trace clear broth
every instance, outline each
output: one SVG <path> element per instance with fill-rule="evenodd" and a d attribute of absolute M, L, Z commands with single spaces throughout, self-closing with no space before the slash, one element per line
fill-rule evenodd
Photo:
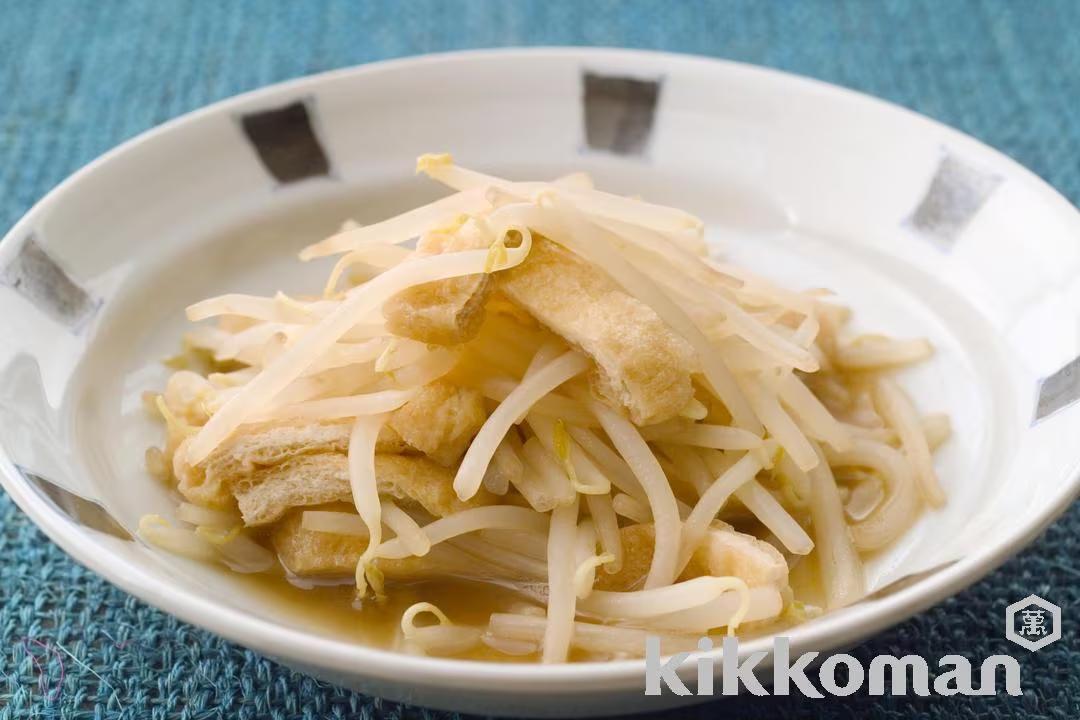
<path fill-rule="evenodd" d="M 524 602 L 536 605 L 521 594 L 509 588 L 467 579 L 443 578 L 407 583 L 387 584 L 387 598 L 382 603 L 371 599 L 357 601 L 355 586 L 348 582 L 300 587 L 281 574 L 246 575 L 244 581 L 273 605 L 280 608 L 297 628 L 339 640 L 396 651 L 409 652 L 400 629 L 402 613 L 416 602 L 429 602 L 439 607 L 454 624 L 485 628 L 492 613 L 510 612 Z M 516 656 L 501 653 L 481 643 L 471 651 L 453 656 L 460 659 L 508 662 L 536 662 L 538 654 Z"/>

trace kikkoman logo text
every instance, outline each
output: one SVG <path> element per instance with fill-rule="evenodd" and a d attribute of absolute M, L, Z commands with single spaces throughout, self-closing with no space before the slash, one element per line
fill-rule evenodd
<path fill-rule="evenodd" d="M 961 655 L 949 654 L 937 660 L 938 671 L 932 683 L 929 679 L 929 666 L 925 659 L 916 655 L 895 656 L 881 655 L 874 657 L 866 669 L 855 656 L 843 653 L 826 656 L 817 668 L 817 685 L 813 681 L 809 666 L 819 656 L 818 652 L 802 653 L 792 663 L 789 638 L 775 637 L 772 649 L 772 679 L 771 694 L 754 673 L 754 669 L 771 653 L 758 650 L 739 662 L 737 637 L 725 637 L 722 646 L 722 695 L 737 695 L 743 688 L 754 695 L 789 695 L 792 684 L 804 695 L 811 698 L 852 695 L 866 685 L 870 695 L 898 695 L 966 695 L 981 696 L 998 694 L 999 673 L 1004 680 L 1004 691 L 1013 696 L 1022 694 L 1019 663 L 1009 655 L 992 655 L 984 660 L 978 670 L 978 685 L 970 661 Z M 647 637 L 645 695 L 661 695 L 663 686 L 677 695 L 691 695 L 690 690 L 676 672 L 690 657 L 690 652 L 682 652 L 663 660 L 659 637 Z M 714 695 L 715 658 L 702 654 L 696 660 L 696 695 Z M 707 637 L 702 637 L 697 648 L 703 653 L 713 650 L 713 641 Z M 842 664 L 846 669 L 846 676 L 836 673 Z"/>

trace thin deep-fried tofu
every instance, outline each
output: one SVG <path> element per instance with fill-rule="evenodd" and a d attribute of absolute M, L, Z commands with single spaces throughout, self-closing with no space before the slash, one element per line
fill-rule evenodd
<path fill-rule="evenodd" d="M 780 551 L 771 544 L 748 534 L 738 532 L 726 525 L 711 528 L 702 545 L 695 554 L 692 563 L 697 565 L 696 575 L 706 574 L 714 576 L 735 576 L 741 578 L 751 587 L 766 585 L 785 587 L 788 583 L 788 565 Z"/>
<path fill-rule="evenodd" d="M 280 464 L 261 469 L 232 483 L 231 487 L 246 525 L 253 526 L 271 523 L 283 516 L 291 508 L 352 500 L 347 456 L 339 453 L 321 453 L 313 455 L 301 455 Z M 379 496 L 394 498 L 407 506 L 418 507 L 435 516 L 442 517 L 466 508 L 491 503 L 491 494 L 482 491 L 467 502 L 460 501 L 453 490 L 453 473 L 425 458 L 417 456 L 376 454 L 375 471 Z"/>
<path fill-rule="evenodd" d="M 298 509 L 288 513 L 274 528 L 270 536 L 270 540 L 282 564 L 292 573 L 299 576 L 346 576 L 355 571 L 360 556 L 367 545 L 367 538 L 306 530 L 301 526 L 303 510 Z"/>
<path fill-rule="evenodd" d="M 498 287 L 512 300 L 530 312 L 536 319 L 592 357 L 598 368 L 592 379 L 593 390 L 600 397 L 618 406 L 626 407 L 632 420 L 640 426 L 673 418 L 692 398 L 693 352 L 687 342 L 673 333 L 653 310 L 621 289 L 605 274 L 551 241 L 535 236 L 529 256 L 521 265 L 497 275 Z"/>
<path fill-rule="evenodd" d="M 224 509 L 232 507 L 234 502 L 228 483 L 236 479 L 249 476 L 261 468 L 281 464 L 300 456 L 330 452 L 343 453 L 347 450 L 352 421 L 317 423 L 305 421 L 281 422 L 245 426 L 219 448 L 202 464 L 193 467 L 187 463 L 186 440 L 174 455 L 173 470 L 178 482 L 178 489 L 190 502 L 211 508 Z M 383 453 L 398 453 L 408 448 L 393 428 L 385 425 L 378 436 L 376 451 Z"/>
<path fill-rule="evenodd" d="M 432 344 L 453 345 L 465 342 L 475 336 L 482 324 L 485 304 L 491 289 L 490 275 L 478 274 L 421 284 L 405 290 L 387 300 L 382 307 L 389 332 L 393 334 Z M 430 255 L 486 247 L 486 239 L 467 226 L 452 234 L 441 232 L 428 233 L 418 241 L 417 250 L 418 255 Z"/>
<path fill-rule="evenodd" d="M 651 563 L 655 539 L 654 525 L 650 524 L 635 524 L 622 527 L 620 533 L 623 552 L 623 564 L 618 572 L 610 574 L 602 570 L 596 572 L 594 588 L 598 590 L 627 591 L 639 588 L 647 574 Z"/>
<path fill-rule="evenodd" d="M 753 536 L 736 531 L 726 524 L 716 522 L 710 529 L 702 545 L 694 554 L 679 580 L 708 575 L 720 577 L 731 576 L 739 577 L 750 586 L 772 585 L 782 588 L 788 585 L 788 566 L 782 554 L 772 545 Z M 652 560 L 655 534 L 653 524 L 637 524 L 620 528 L 624 557 L 623 565 L 618 573 L 609 574 L 597 572 L 595 588 L 602 590 L 626 591 L 640 588 L 647 574 Z"/>
<path fill-rule="evenodd" d="M 482 396 L 478 391 L 439 381 L 423 387 L 411 400 L 393 414 L 388 423 L 389 428 L 396 432 L 407 445 L 423 453 L 440 464 L 449 467 L 454 465 L 460 460 L 487 417 Z"/>
<path fill-rule="evenodd" d="M 193 467 L 186 463 L 186 446 L 174 455 L 174 471 L 180 492 L 192 503 L 220 509 L 232 508 L 233 500 L 227 483 L 252 474 L 262 468 L 284 463 L 299 456 L 323 453 L 343 453 L 347 451 L 352 420 L 332 422 L 287 421 L 244 426 L 201 465 Z M 462 388 L 443 382 L 437 382 L 423 388 L 414 398 L 393 413 L 379 433 L 376 452 L 390 454 L 413 450 L 421 452 L 443 465 L 451 466 L 458 462 L 486 418 L 482 396 L 475 390 Z"/>
<path fill-rule="evenodd" d="M 282 564 L 294 575 L 305 577 L 352 577 L 361 554 L 367 545 L 367 538 L 308 530 L 302 527 L 302 508 L 288 512 L 271 531 L 270 540 Z M 378 559 L 375 564 L 387 578 L 405 580 L 437 574 L 464 576 L 476 569 L 470 558 L 444 545 L 435 545 L 426 556 L 397 559 Z"/>

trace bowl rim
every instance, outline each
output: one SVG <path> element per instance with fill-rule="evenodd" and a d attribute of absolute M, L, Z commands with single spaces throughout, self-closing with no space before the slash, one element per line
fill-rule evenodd
<path fill-rule="evenodd" d="M 96 544 L 82 541 L 83 530 L 31 488 L 0 443 L 0 482 L 16 503 L 50 539 L 81 564 L 128 593 L 184 621 L 272 657 L 292 660 L 331 672 L 434 687 L 484 689 L 504 693 L 550 690 L 557 681 L 560 693 L 582 693 L 627 688 L 643 681 L 645 661 L 638 659 L 553 665 L 505 663 L 416 656 L 339 640 L 287 626 L 202 597 L 192 591 L 163 582 L 132 562 L 95 551 Z M 1071 220 L 1080 239 L 1080 213 L 1062 194 L 1011 157 L 966 134 L 903 106 L 842 86 L 772 68 L 694 54 L 604 47 L 543 47 L 491 48 L 418 55 L 361 64 L 294 78 L 230 96 L 181 115 L 130 138 L 75 171 L 34 204 L 0 241 L 0 256 L 23 237 L 41 211 L 115 159 L 188 123 L 250 103 L 269 100 L 325 82 L 447 63 L 499 62 L 510 58 L 535 61 L 577 59 L 585 63 L 600 62 L 704 72 L 722 70 L 791 85 L 836 100 L 900 114 L 915 123 L 992 155 L 1028 184 L 1049 207 Z M 1080 496 L 1080 457 L 1064 485 L 1031 520 L 978 551 L 938 569 L 903 589 L 785 631 L 793 656 L 809 650 L 828 651 L 866 639 L 925 610 L 980 580 L 1033 541 Z M 767 648 L 772 635 L 741 643 L 740 655 Z"/>

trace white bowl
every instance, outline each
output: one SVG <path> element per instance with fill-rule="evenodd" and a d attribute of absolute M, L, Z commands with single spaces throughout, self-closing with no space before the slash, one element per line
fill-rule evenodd
<path fill-rule="evenodd" d="M 166 372 L 157 361 L 174 350 L 188 302 L 227 290 L 261 292 L 317 287 L 326 267 L 296 264 L 295 250 L 352 216 L 362 221 L 391 215 L 439 191 L 412 174 L 413 158 L 424 151 L 450 151 L 465 164 L 516 177 L 548 177 L 584 168 L 605 188 L 686 207 L 709 222 L 711 236 L 733 260 L 798 287 L 829 286 L 854 308 L 858 325 L 897 335 L 930 337 L 938 349 L 935 359 L 903 378 L 922 409 L 950 412 L 956 432 L 937 460 L 950 502 L 869 566 L 875 597 L 789 631 L 793 653 L 849 645 L 936 603 L 974 582 L 1030 541 L 1077 496 L 1080 375 L 1076 312 L 1080 296 L 1080 215 L 1058 193 L 1016 163 L 958 132 L 870 97 L 774 71 L 693 57 L 612 50 L 543 49 L 464 53 L 382 63 L 288 82 L 215 104 L 139 136 L 79 171 L 37 204 L 0 243 L 0 438 L 4 487 L 37 524 L 73 557 L 139 598 L 190 622 L 323 678 L 387 698 L 455 710 L 537 715 L 615 714 L 693 699 L 644 697 L 641 660 L 558 666 L 510 665 L 412 657 L 344 642 L 314 631 L 236 578 L 85 526 L 97 524 L 35 476 L 96 502 L 129 529 L 141 514 L 168 508 L 167 494 L 142 469 L 142 453 L 161 433 L 140 411 L 140 392 L 161 386 Z M 744 643 L 743 653 L 766 648 L 768 637 Z"/>

